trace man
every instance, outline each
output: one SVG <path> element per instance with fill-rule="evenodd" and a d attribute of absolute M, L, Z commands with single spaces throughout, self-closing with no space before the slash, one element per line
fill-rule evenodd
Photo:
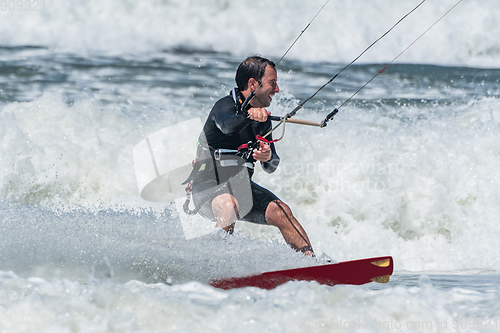
<path fill-rule="evenodd" d="M 277 226 L 287 243 L 294 249 L 310 256 L 314 256 L 313 249 L 306 233 L 294 216 L 288 206 L 268 190 L 249 180 L 253 174 L 255 162 L 259 161 L 265 171 L 272 174 L 280 162 L 270 135 L 266 138 L 258 137 L 267 134 L 272 127 L 269 117 L 270 113 L 266 109 L 270 104 L 275 93 L 279 92 L 275 64 L 270 60 L 257 56 L 246 58 L 238 67 L 235 78 L 237 86 L 229 95 L 216 102 L 208 117 L 200 137 L 196 161 L 193 172 L 192 183 L 193 200 L 198 211 L 202 216 L 216 221 L 216 226 L 231 234 L 238 219 L 249 222 Z M 242 104 L 251 93 L 256 93 L 244 111 Z"/>

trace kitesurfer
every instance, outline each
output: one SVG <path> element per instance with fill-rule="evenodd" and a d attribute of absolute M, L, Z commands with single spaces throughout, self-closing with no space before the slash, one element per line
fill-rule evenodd
<path fill-rule="evenodd" d="M 234 230 L 235 222 L 239 220 L 260 224 L 265 224 L 277 227 L 288 244 L 294 249 L 310 256 L 314 256 L 313 249 L 305 231 L 292 213 L 291 209 L 270 191 L 251 181 L 256 162 L 259 162 L 266 173 L 274 173 L 280 160 L 271 137 L 262 138 L 272 127 L 269 117 L 270 113 L 266 109 L 270 104 L 274 95 L 279 92 L 276 67 L 272 61 L 259 56 L 253 56 L 244 60 L 238 67 L 235 78 L 237 86 L 230 94 L 216 102 L 207 119 L 200 137 L 194 168 L 190 178 L 193 201 L 199 214 L 216 222 L 216 226 L 231 234 Z M 246 107 L 242 108 L 243 101 L 253 93 L 255 94 Z"/>

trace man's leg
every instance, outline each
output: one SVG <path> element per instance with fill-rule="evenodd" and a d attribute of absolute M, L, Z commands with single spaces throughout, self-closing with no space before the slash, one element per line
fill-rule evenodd
<path fill-rule="evenodd" d="M 226 193 L 219 195 L 213 199 L 212 204 L 212 210 L 214 214 L 217 219 L 216 226 L 217 228 L 221 228 L 230 234 L 234 233 L 234 227 L 237 219 L 238 211 L 238 205 L 237 200 L 230 194 Z"/>
<path fill-rule="evenodd" d="M 314 256 L 311 244 L 305 231 L 293 215 L 290 208 L 280 200 L 273 200 L 268 206 L 266 210 L 265 217 L 268 224 L 278 227 L 284 238 L 287 244 L 289 244 L 294 250 L 303 252 L 305 255 Z"/>

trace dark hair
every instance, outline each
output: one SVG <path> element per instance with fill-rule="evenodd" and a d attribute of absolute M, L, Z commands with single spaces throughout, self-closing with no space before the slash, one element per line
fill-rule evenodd
<path fill-rule="evenodd" d="M 251 56 L 244 60 L 239 66 L 237 70 L 235 79 L 237 86 L 240 91 L 246 90 L 248 87 L 248 82 L 250 78 L 254 78 L 256 80 L 260 82 L 264 75 L 265 71 L 267 65 L 271 66 L 274 70 L 276 66 L 271 60 L 258 56 Z"/>

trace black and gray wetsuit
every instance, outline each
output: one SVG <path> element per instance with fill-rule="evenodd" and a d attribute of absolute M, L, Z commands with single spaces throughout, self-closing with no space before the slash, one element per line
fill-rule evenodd
<path fill-rule="evenodd" d="M 266 224 L 265 212 L 270 202 L 278 199 L 273 193 L 251 181 L 254 170 L 255 161 L 251 158 L 247 160 L 243 160 L 235 155 L 240 146 L 256 139 L 257 135 L 265 135 L 272 127 L 271 121 L 259 122 L 248 119 L 241 109 L 241 104 L 245 97 L 235 88 L 229 95 L 217 101 L 210 113 L 200 136 L 197 154 L 197 161 L 201 165 L 193 180 L 193 200 L 195 205 L 201 207 L 198 213 L 207 218 L 214 220 L 211 204 L 213 199 L 222 193 L 230 193 L 237 199 L 239 208 L 239 219 L 253 223 Z M 268 161 L 259 163 L 266 172 L 271 173 L 275 171 L 279 163 L 279 157 L 276 152 L 274 144 L 271 143 L 272 158 Z M 265 139 L 272 140 L 270 136 Z"/>

